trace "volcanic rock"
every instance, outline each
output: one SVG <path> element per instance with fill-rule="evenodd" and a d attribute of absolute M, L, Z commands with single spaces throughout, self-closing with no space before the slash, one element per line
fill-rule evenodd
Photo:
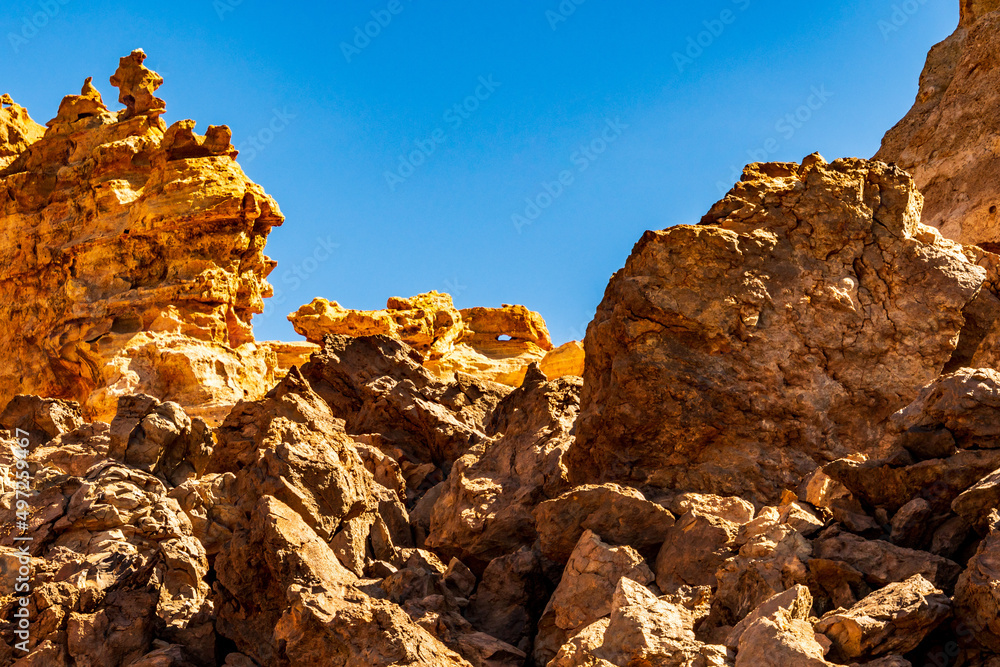
<path fill-rule="evenodd" d="M 536 366 L 532 366 L 520 388 L 507 395 L 494 410 L 489 422 L 485 424 L 486 438 L 472 447 L 452 466 L 451 473 L 434 506 L 427 543 L 429 547 L 454 551 L 464 558 L 470 557 L 483 562 L 518 551 L 523 546 L 531 546 L 537 538 L 534 511 L 544 500 L 555 497 L 568 487 L 563 457 L 572 442 L 572 431 L 578 408 L 580 381 L 574 377 L 548 381 Z M 570 552 L 582 532 L 581 527 L 570 543 Z"/>
<path fill-rule="evenodd" d="M 921 576 L 917 575 L 905 581 L 890 584 L 867 597 L 849 610 L 827 614 L 816 624 L 815 629 L 831 638 L 835 650 L 842 659 L 851 660 L 876 657 L 891 653 L 905 654 L 918 646 L 925 636 L 940 624 L 951 612 L 951 600 Z"/>
<path fill-rule="evenodd" d="M 993 652 L 1000 653 L 1000 521 L 994 512 L 992 530 L 982 542 L 973 558 L 969 561 L 967 569 L 960 575 L 955 591 L 954 601 L 956 618 L 972 632 L 977 642 Z"/>
<path fill-rule="evenodd" d="M 813 155 L 802 164 L 750 165 L 733 191 L 709 212 L 702 224 L 645 233 L 623 269 L 613 277 L 585 340 L 587 359 L 577 442 L 568 457 L 573 481 L 615 481 L 766 500 L 779 498 L 783 489 L 795 488 L 822 461 L 873 450 L 889 416 L 912 401 L 952 357 L 964 323 L 963 310 L 982 288 L 988 273 L 975 263 L 985 254 L 958 246 L 919 223 L 921 198 L 908 174 L 883 164 L 847 158 L 829 164 Z"/>
<path fill-rule="evenodd" d="M 913 108 L 885 137 L 875 159 L 895 163 L 912 174 L 917 186 L 926 198 L 924 222 L 940 229 L 944 236 L 968 244 L 979 244 L 990 249 L 1000 247 L 1000 228 L 994 182 L 1000 172 L 1000 150 L 991 139 L 1000 129 L 1000 75 L 996 66 L 1000 49 L 1000 5 L 994 0 L 962 0 L 960 25 L 952 35 L 931 50 L 921 77 L 919 91 Z"/>

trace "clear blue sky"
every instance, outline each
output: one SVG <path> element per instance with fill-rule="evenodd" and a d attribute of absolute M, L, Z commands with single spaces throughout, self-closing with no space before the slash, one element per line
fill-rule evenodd
<path fill-rule="evenodd" d="M 844 0 L 835 3 L 776 0 L 711 0 L 697 3 L 584 1 L 578 4 L 556 0 L 517 3 L 404 0 L 274 3 L 261 0 L 174 0 L 155 4 L 104 0 L 6 0 L 0 8 L 0 93 L 8 92 L 42 124 L 54 116 L 62 95 L 76 93 L 90 75 L 109 103 L 118 98 L 108 81 L 120 57 L 140 46 L 150 55 L 146 64 L 166 77 L 158 95 L 167 101 L 167 123 L 192 117 L 202 132 L 211 123 L 231 126 L 245 171 L 277 199 L 288 220 L 271 234 L 267 252 L 280 263 L 272 278 L 281 300 L 255 325 L 258 339 L 297 339 L 284 315 L 319 295 L 353 308 L 384 308 L 386 299 L 435 289 L 452 292 L 459 307 L 521 303 L 543 314 L 557 343 L 582 336 L 611 274 L 621 267 L 643 230 L 698 221 L 744 164 L 758 159 L 797 160 L 816 150 L 832 158 L 874 155 L 882 135 L 911 107 L 927 50 L 954 30 L 958 17 L 957 0 Z M 387 25 L 367 25 L 374 38 L 356 38 L 374 16 Z M 796 111 L 807 121 L 777 123 Z M 533 211 L 526 198 L 548 207 Z"/>

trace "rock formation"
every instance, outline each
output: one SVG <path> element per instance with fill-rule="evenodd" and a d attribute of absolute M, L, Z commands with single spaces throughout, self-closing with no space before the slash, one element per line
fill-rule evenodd
<path fill-rule="evenodd" d="M 254 342 L 249 321 L 268 294 L 265 237 L 282 220 L 276 206 L 238 167 L 224 127 L 197 136 L 190 120 L 163 127 L 158 78 L 138 51 L 122 59 L 114 78 L 123 110 L 110 112 L 89 80 L 44 129 L 6 98 L 0 104 L 0 184 L 5 196 L 0 341 L 10 352 L 0 364 L 0 662 L 19 667 L 819 667 L 996 666 L 1000 661 L 1000 255 L 949 240 L 920 221 L 923 200 L 911 175 L 883 162 L 810 156 L 801 164 L 755 164 L 700 224 L 646 233 L 610 284 L 584 341 L 552 350 L 542 317 L 522 307 L 456 309 L 447 294 L 388 300 L 386 311 L 351 311 L 319 298 L 290 317 L 307 342 Z M 963 3 L 964 43 L 987 49 L 1000 4 Z"/>
<path fill-rule="evenodd" d="M 583 373 L 583 347 L 577 342 L 568 343 L 554 350 L 543 317 L 521 306 L 504 305 L 500 308 L 473 308 L 457 311 L 450 295 L 432 292 L 406 299 L 393 297 L 389 299 L 385 310 L 365 311 L 344 309 L 337 303 L 318 298 L 288 316 L 296 331 L 312 343 L 319 344 L 325 335 L 371 336 L 384 335 L 400 339 L 419 353 L 425 366 L 443 378 L 452 379 L 458 374 L 466 374 L 516 387 L 520 385 L 530 364 L 539 361 L 549 379 Z"/>
<path fill-rule="evenodd" d="M 773 500 L 799 484 L 818 462 L 873 450 L 889 416 L 912 400 L 955 357 L 957 344 L 966 327 L 965 311 L 989 284 L 986 252 L 952 243 L 919 222 L 921 198 L 908 174 L 880 163 L 848 159 L 828 163 L 812 155 L 802 164 L 750 165 L 739 184 L 697 225 L 645 233 L 625 266 L 612 279 L 586 337 L 586 367 L 576 450 L 570 453 L 569 466 L 577 481 L 614 481 Z M 655 414 L 640 408 L 656 404 Z"/>
<path fill-rule="evenodd" d="M 23 392 L 80 401 L 86 416 L 111 421 L 118 397 L 143 392 L 184 405 L 192 413 L 219 422 L 238 400 L 261 397 L 275 381 L 275 354 L 254 344 L 250 322 L 272 291 L 265 279 L 275 264 L 262 253 L 269 230 L 283 221 L 276 203 L 246 177 L 236 162 L 228 127 L 212 126 L 203 137 L 194 132 L 194 121 L 181 121 L 167 128 L 161 119 L 165 104 L 153 95 L 163 79 L 143 65 L 145 56 L 140 49 L 123 59 L 112 80 L 126 109 L 111 112 L 88 80 L 81 94 L 66 97 L 44 135 L 19 106 L 0 109 L 0 290 L 0 317 L 6 324 L 0 328 L 0 404 Z"/>
<path fill-rule="evenodd" d="M 961 22 L 954 34 L 931 50 L 920 81 L 920 86 L 914 107 L 885 137 L 875 159 L 896 164 L 911 173 L 926 199 L 924 222 L 940 229 L 944 236 L 968 244 L 977 244 L 992 250 L 1000 249 L 1000 203 L 997 199 L 995 183 L 1000 174 L 1000 148 L 994 138 L 1000 130 L 1000 74 L 997 67 L 1000 51 L 1000 4 L 993 0 L 961 0 Z"/>

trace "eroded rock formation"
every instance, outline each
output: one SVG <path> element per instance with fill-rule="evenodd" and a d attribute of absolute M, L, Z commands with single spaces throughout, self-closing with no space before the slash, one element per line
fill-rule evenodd
<path fill-rule="evenodd" d="M 473 308 L 457 311 L 449 294 L 431 292 L 406 299 L 393 297 L 388 300 L 386 309 L 375 311 L 350 310 L 320 297 L 288 316 L 297 332 L 316 344 L 321 343 L 325 335 L 369 336 L 382 335 L 398 338 L 419 353 L 425 366 L 443 378 L 452 379 L 459 373 L 517 387 L 523 381 L 529 365 L 539 361 L 548 379 L 583 374 L 583 347 L 577 342 L 568 343 L 554 350 L 542 316 L 522 306 L 504 305 L 500 308 Z"/>
<path fill-rule="evenodd" d="M 142 64 L 146 56 L 139 50 L 124 58 L 112 79 L 126 109 L 110 111 L 88 79 L 80 95 L 67 96 L 43 135 L 20 106 L 0 109 L 0 232 L 0 316 L 6 324 L 0 328 L 0 404 L 21 392 L 80 401 L 87 416 L 111 421 L 118 397 L 143 392 L 184 405 L 191 413 L 219 422 L 239 399 L 260 397 L 275 383 L 275 354 L 254 344 L 250 322 L 272 291 L 265 279 L 275 264 L 262 253 L 269 230 L 283 221 L 276 203 L 246 177 L 236 162 L 228 127 L 212 126 L 203 137 L 194 133 L 194 121 L 181 121 L 167 128 L 161 119 L 165 104 L 153 94 L 163 80 Z"/>
<path fill-rule="evenodd" d="M 986 252 L 952 243 L 920 223 L 921 197 L 907 173 L 880 163 L 849 159 L 828 163 L 814 155 L 801 164 L 750 165 L 733 191 L 712 208 L 701 224 L 645 233 L 625 266 L 612 279 L 586 337 L 586 367 L 577 445 L 568 458 L 577 481 L 613 481 L 772 500 L 794 487 L 823 460 L 872 451 L 890 415 L 905 405 L 953 359 L 966 323 L 965 310 L 988 284 Z"/>
<path fill-rule="evenodd" d="M 15 333 L 0 327 L 0 342 L 14 345 L 0 367 L 0 662 L 19 667 L 769 667 L 956 665 L 994 667 L 1000 662 L 1000 403 L 999 256 L 945 239 L 920 222 L 922 199 L 909 175 L 887 164 L 854 159 L 749 166 L 742 182 L 697 225 L 646 233 L 609 287 L 586 337 L 586 371 L 578 343 L 552 351 L 541 317 L 520 307 L 457 311 L 446 294 L 391 300 L 385 311 L 359 312 L 318 300 L 292 317 L 307 343 L 253 342 L 248 322 L 268 292 L 263 240 L 281 217 L 273 203 L 241 174 L 224 128 L 196 135 L 189 120 L 164 128 L 158 78 L 135 51 L 113 76 L 125 109 L 111 113 L 89 81 L 44 130 L 8 101 L 0 105 L 0 188 L 5 188 L 4 239 L 30 229 L 30 244 L 0 242 L 8 260 L 0 288 L 28 287 L 23 299 L 6 299 L 3 314 L 27 317 Z M 994 2 L 965 2 L 962 29 L 973 31 L 994 16 Z"/>
<path fill-rule="evenodd" d="M 1000 247 L 1000 207 L 995 184 L 1000 172 L 1000 148 L 993 139 L 1000 130 L 1000 75 L 997 68 L 1000 50 L 1000 5 L 993 0 L 961 0 L 961 23 L 954 34 L 931 50 L 920 81 L 920 87 L 914 107 L 885 137 L 875 159 L 895 163 L 912 174 L 917 185 L 926 198 L 924 222 L 940 229 L 946 237 L 968 244 L 979 244 L 994 250 Z"/>

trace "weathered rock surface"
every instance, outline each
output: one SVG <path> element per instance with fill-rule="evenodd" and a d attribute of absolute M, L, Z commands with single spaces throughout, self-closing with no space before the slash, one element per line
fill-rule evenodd
<path fill-rule="evenodd" d="M 472 445 L 485 438 L 484 421 L 510 389 L 499 384 L 462 379 L 452 382 L 441 381 L 422 366 L 418 355 L 403 342 L 384 336 L 354 338 L 347 336 L 328 336 L 322 350 L 300 369 L 315 391 L 326 400 L 335 416 L 345 420 L 348 433 L 362 435 L 374 434 L 373 444 L 382 450 L 395 449 L 415 464 L 452 463 Z"/>
<path fill-rule="evenodd" d="M 806 621 L 798 619 L 789 619 L 785 611 L 779 611 L 773 616 L 759 619 L 742 634 L 735 663 L 736 667 L 783 667 L 787 665 L 795 665 L 803 667 L 824 667 L 831 664 L 825 660 L 823 647 L 817 640 L 811 625 Z"/>
<path fill-rule="evenodd" d="M 605 543 L 592 531 L 586 530 L 581 536 L 567 564 L 559 585 L 555 591 L 550 603 L 558 627 L 569 632 L 579 629 L 611 613 L 612 599 L 616 588 L 624 576 L 642 585 L 653 583 L 653 573 L 634 549 L 626 546 L 614 547 Z"/>
<path fill-rule="evenodd" d="M 664 591 L 670 591 L 682 586 L 713 586 L 717 585 L 716 572 L 727 559 L 735 555 L 739 525 L 715 515 L 692 511 L 680 517 L 667 532 L 655 562 L 657 585 Z"/>
<path fill-rule="evenodd" d="M 610 617 L 598 621 L 588 626 L 569 640 L 550 663 L 550 667 L 628 667 L 634 665 L 656 665 L 666 667 L 720 667 L 730 664 L 730 652 L 721 646 L 703 644 L 695 639 L 693 630 L 694 618 L 688 609 L 655 597 L 644 585 L 628 578 L 622 578 L 614 592 Z"/>
<path fill-rule="evenodd" d="M 549 382 L 537 367 L 531 367 L 521 387 L 507 395 L 495 409 L 485 426 L 486 438 L 472 447 L 453 465 L 444 489 L 434 505 L 427 545 L 433 548 L 453 550 L 461 556 L 485 562 L 517 551 L 523 546 L 531 546 L 538 537 L 533 511 L 545 500 L 557 496 L 569 486 L 562 458 L 572 442 L 572 429 L 577 415 L 580 381 L 570 377 Z M 580 536 L 572 535 L 569 552 Z"/>
<path fill-rule="evenodd" d="M 935 378 L 953 354 L 965 321 L 962 311 L 982 289 L 987 272 L 975 263 L 985 254 L 958 246 L 919 223 L 921 198 L 908 174 L 883 164 L 850 159 L 828 164 L 815 155 L 802 164 L 750 165 L 736 188 L 712 209 L 700 226 L 680 226 L 643 235 L 625 266 L 612 279 L 585 341 L 587 360 L 577 443 L 568 456 L 572 476 L 579 481 L 617 481 L 769 500 L 794 487 L 822 461 L 872 449 L 888 418 L 915 398 L 920 388 Z M 639 407 L 657 405 L 655 413 Z"/>
<path fill-rule="evenodd" d="M 26 109 L 14 103 L 9 96 L 3 95 L 0 99 L 0 170 L 4 169 L 32 144 L 41 139 L 45 132 L 45 128 L 31 119 Z"/>
<path fill-rule="evenodd" d="M 591 530 L 602 538 L 615 544 L 630 546 L 641 552 L 659 549 L 675 522 L 674 516 L 662 506 L 648 500 L 637 490 L 614 484 L 580 486 L 556 498 L 539 504 L 535 512 L 541 553 L 560 564 L 567 561 L 577 541 L 585 530 Z"/>
<path fill-rule="evenodd" d="M 284 221 L 275 202 L 245 176 L 236 161 L 228 127 L 211 126 L 204 137 L 194 134 L 194 121 L 180 121 L 168 128 L 160 118 L 165 105 L 153 94 L 163 80 L 143 65 L 144 55 L 140 49 L 123 59 L 112 80 L 127 108 L 117 113 L 108 109 L 88 81 L 80 95 L 66 97 L 43 137 L 20 106 L 0 109 L 0 294 L 0 316 L 7 325 L 0 327 L 0 403 L 5 404 L 18 392 L 79 401 L 86 416 L 111 421 L 118 397 L 141 392 L 179 403 L 191 414 L 218 423 L 238 400 L 261 397 L 274 383 L 275 358 L 254 344 L 250 322 L 272 290 L 265 280 L 275 264 L 262 253 L 269 230 Z"/>
<path fill-rule="evenodd" d="M 960 24 L 955 33 L 932 49 L 927 59 L 914 107 L 885 137 L 875 159 L 895 163 L 912 174 L 926 201 L 924 222 L 940 229 L 946 237 L 968 244 L 981 244 L 989 249 L 999 247 L 1000 232 L 995 183 L 1000 170 L 1000 149 L 992 139 L 1000 128 L 1000 115 L 997 111 L 1000 86 L 996 65 L 1000 52 L 1000 6 L 992 0 L 963 0 Z"/>
<path fill-rule="evenodd" d="M 890 584 L 867 597 L 850 609 L 825 615 L 815 626 L 816 630 L 829 637 L 837 654 L 844 660 L 871 658 L 893 653 L 905 654 L 917 647 L 926 635 L 939 625 L 951 612 L 951 600 L 919 574 L 905 581 Z"/>
<path fill-rule="evenodd" d="M 996 653 L 1000 653 L 1000 529 L 1000 523 L 994 513 L 994 524 L 990 533 L 981 543 L 975 555 L 968 563 L 968 567 L 961 575 L 956 586 L 954 600 L 956 617 L 972 633 L 979 644 Z"/>
<path fill-rule="evenodd" d="M 0 252 L 8 252 L 6 312 L 29 318 L 0 337 L 15 344 L 0 365 L 0 469 L 0 664 L 21 667 L 290 667 L 318 665 L 349 667 L 700 667 L 1000 665 L 998 510 L 1000 457 L 1000 256 L 949 241 L 919 222 L 921 199 L 908 176 L 892 166 L 859 160 L 751 165 L 740 184 L 699 225 L 648 233 L 610 285 L 586 340 L 587 364 L 577 343 L 553 351 L 541 317 L 521 307 L 457 310 L 446 294 L 390 300 L 386 311 L 355 312 L 318 300 L 292 317 L 311 343 L 254 342 L 248 324 L 268 290 L 264 239 L 281 216 L 259 188 L 245 180 L 224 127 L 197 136 L 190 120 L 165 128 L 159 78 L 139 50 L 123 59 L 113 78 L 123 110 L 111 112 L 89 79 L 43 130 L 7 98 L 0 98 Z M 965 1 L 956 52 L 990 47 L 1000 1 Z M 988 141 L 971 157 L 963 136 L 923 133 L 927 146 L 951 140 L 922 166 L 988 155 Z M 971 203 L 965 162 L 948 175 Z M 983 80 L 992 74 L 959 69 L 951 79 Z M 19 642 L 26 612 L 31 636 Z M 956 126 L 942 115 L 939 132 Z"/>
<path fill-rule="evenodd" d="M 844 562 L 863 574 L 872 585 L 881 586 L 906 580 L 918 574 L 941 588 L 948 589 L 952 587 L 962 568 L 955 562 L 923 551 L 903 548 L 880 540 L 867 540 L 833 527 L 821 533 L 813 543 L 813 554 L 815 558 Z"/>
<path fill-rule="evenodd" d="M 221 632 L 234 640 L 239 650 L 261 664 L 332 665 L 369 665 L 381 667 L 401 664 L 435 666 L 470 665 L 415 623 L 397 605 L 371 597 L 353 585 L 357 578 L 341 565 L 329 547 L 290 508 L 270 497 L 260 499 L 247 525 L 238 530 L 220 554 L 217 561 L 219 606 L 217 624 Z"/>
<path fill-rule="evenodd" d="M 390 297 L 385 310 L 367 311 L 345 309 L 337 303 L 318 298 L 288 316 L 295 329 L 312 343 L 321 344 L 325 335 L 345 335 L 354 337 L 384 335 L 400 340 L 415 349 L 426 367 L 444 380 L 454 380 L 459 373 L 512 386 L 520 386 L 531 363 L 541 362 L 543 371 L 549 379 L 583 374 L 583 349 L 579 342 L 568 343 L 554 350 L 543 317 L 523 306 L 504 305 L 500 308 L 472 308 L 459 311 L 448 294 L 430 292 L 407 298 Z"/>

